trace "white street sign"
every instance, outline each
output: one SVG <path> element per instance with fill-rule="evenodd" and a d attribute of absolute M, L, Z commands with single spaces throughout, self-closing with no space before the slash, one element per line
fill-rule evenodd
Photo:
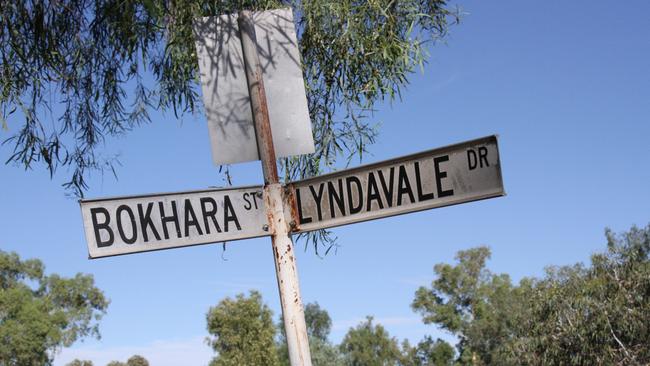
<path fill-rule="evenodd" d="M 206 17 L 195 20 L 194 29 L 204 105 L 207 117 L 213 157 L 216 165 L 250 161 L 259 159 L 246 76 L 242 55 L 241 38 L 236 14 L 213 17 Z M 261 65 L 275 152 L 277 157 L 284 157 L 315 152 L 296 34 L 291 9 L 278 9 L 252 13 Z"/>
<path fill-rule="evenodd" d="M 312 178 L 290 184 L 286 199 L 292 208 L 286 220 L 294 222 L 294 232 L 304 232 L 417 211 L 505 195 L 501 173 L 496 135 L 483 138 L 415 154 Z"/>
<path fill-rule="evenodd" d="M 231 189 L 216 189 L 197 191 L 85 200 L 81 200 L 80 203 L 90 258 L 94 258 L 179 247 L 257 237 L 269 235 L 263 199 L 261 186 L 254 186 Z"/>

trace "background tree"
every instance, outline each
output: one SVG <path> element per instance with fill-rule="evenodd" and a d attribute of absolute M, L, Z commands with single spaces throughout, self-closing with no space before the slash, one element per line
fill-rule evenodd
<path fill-rule="evenodd" d="M 642 229 L 635 227 L 617 236 L 607 229 L 607 252 L 592 255 L 589 268 L 582 265 L 548 268 L 545 278 L 535 283 L 535 290 L 528 303 L 530 310 L 521 321 L 520 336 L 508 345 L 506 356 L 513 362 L 517 360 L 533 365 L 552 364 L 581 364 L 646 365 L 650 363 L 650 287 L 650 224 Z"/>
<path fill-rule="evenodd" d="M 126 365 L 129 366 L 149 366 L 149 362 L 143 357 L 139 355 L 135 355 L 130 357 L 127 361 Z"/>
<path fill-rule="evenodd" d="M 517 285 L 512 285 L 507 275 L 490 273 L 484 266 L 491 253 L 484 247 L 458 252 L 458 265 L 438 264 L 433 268 L 437 276 L 429 288 L 422 287 L 417 290 L 412 306 L 414 310 L 422 314 L 425 323 L 437 325 L 459 337 L 457 362 L 462 365 L 512 365 L 595 364 L 640 365 L 650 363 L 650 284 L 650 225 L 643 229 L 633 228 L 618 236 L 607 230 L 607 252 L 593 255 L 590 266 L 580 265 L 547 268 L 545 277 L 540 279 L 525 278 Z"/>
<path fill-rule="evenodd" d="M 112 361 L 106 366 L 149 366 L 149 363 L 147 359 L 142 356 L 138 355 L 133 355 L 125 363 L 118 361 Z"/>
<path fill-rule="evenodd" d="M 93 362 L 88 360 L 82 360 L 76 359 L 66 364 L 66 366 L 93 366 Z"/>
<path fill-rule="evenodd" d="M 2 365 L 48 365 L 52 363 L 52 357 L 59 348 L 69 346 L 77 340 L 89 336 L 99 337 L 98 322 L 105 312 L 109 302 L 100 290 L 94 286 L 93 276 L 78 274 L 72 278 L 65 278 L 55 274 L 45 276 L 43 263 L 36 259 L 22 261 L 17 254 L 0 251 L 0 340 L 0 360 Z"/>
<path fill-rule="evenodd" d="M 378 366 L 397 365 L 402 358 L 402 354 L 396 339 L 389 336 L 384 327 L 379 324 L 373 324 L 373 317 L 367 317 L 367 319 L 356 327 L 349 330 L 339 347 L 343 357 L 344 365 L 357 366 Z"/>
<path fill-rule="evenodd" d="M 268 306 L 262 302 L 262 298 L 259 292 L 252 290 L 247 298 L 242 294 L 237 295 L 235 299 L 227 298 L 219 302 L 217 306 L 211 307 L 207 315 L 207 323 L 208 331 L 213 337 L 209 339 L 209 343 L 218 354 L 211 362 L 210 366 L 243 365 L 279 365 L 277 352 L 274 341 L 275 329 L 272 319 L 272 313 Z"/>
<path fill-rule="evenodd" d="M 441 340 L 433 341 L 429 336 L 412 348 L 405 340 L 400 347 L 396 338 L 390 337 L 382 325 L 374 323 L 371 317 L 348 331 L 340 346 L 334 346 L 328 339 L 332 324 L 331 318 L 326 310 L 316 303 L 307 303 L 305 307 L 305 316 L 312 360 L 314 366 L 371 365 L 411 366 L 422 365 L 445 366 L 451 364 L 454 358 L 454 351 L 452 346 Z M 257 291 L 252 291 L 247 299 L 243 294 L 238 295 L 235 300 L 228 298 L 222 301 L 208 313 L 208 326 L 210 333 L 217 337 L 209 341 L 218 354 L 210 365 L 259 364 L 272 364 L 289 365 L 289 359 L 281 316 L 277 327 L 279 331 L 276 345 L 268 341 L 275 335 L 275 329 L 268 324 L 272 314 Z"/>
<path fill-rule="evenodd" d="M 341 365 L 341 358 L 338 350 L 328 339 L 331 329 L 332 321 L 327 311 L 321 308 L 318 303 L 309 303 L 305 305 L 304 311 L 312 361 L 315 366 L 328 366 Z M 289 365 L 289 358 L 282 316 L 280 318 L 278 326 L 280 336 L 277 343 L 279 357 L 282 365 Z"/>
<path fill-rule="evenodd" d="M 0 8 L 0 121 L 8 137 L 5 142 L 14 149 L 5 159 L 26 168 L 43 167 L 53 175 L 59 166 L 71 166 L 72 175 L 65 186 L 80 196 L 87 187 L 87 170 L 112 168 L 113 159 L 102 154 L 100 150 L 105 138 L 122 134 L 137 126 L 150 121 L 149 112 L 153 109 L 173 112 L 177 116 L 200 111 L 197 65 L 192 27 L 193 18 L 236 12 L 241 9 L 293 8 L 298 28 L 299 45 L 302 55 L 308 102 L 316 144 L 316 152 L 310 156 L 286 159 L 282 165 L 288 177 L 317 174 L 322 167 L 331 165 L 339 155 L 352 156 L 363 152 L 366 145 L 374 140 L 375 130 L 362 120 L 379 100 L 396 98 L 408 80 L 409 74 L 426 60 L 425 42 L 441 39 L 457 17 L 444 0 L 401 1 L 383 0 L 363 2 L 347 0 L 286 1 L 278 0 L 231 0 L 219 1 L 197 0 L 83 0 L 37 1 L 23 0 L 6 2 Z"/>
<path fill-rule="evenodd" d="M 523 300 L 529 293 L 530 286 L 525 281 L 518 287 L 513 287 L 507 274 L 494 275 L 484 267 L 490 256 L 490 251 L 486 246 L 458 252 L 456 258 L 459 263 L 455 266 L 447 264 L 438 264 L 433 268 L 437 276 L 429 288 L 422 287 L 417 290 L 412 306 L 415 311 L 421 313 L 425 324 L 437 324 L 459 338 L 458 348 L 461 361 L 470 364 L 490 364 L 498 359 L 496 357 L 505 341 L 509 338 L 517 315 L 521 313 L 525 305 Z"/>
<path fill-rule="evenodd" d="M 310 303 L 306 304 L 304 309 L 307 331 L 309 336 L 323 340 L 327 340 L 328 337 L 331 330 L 332 322 L 328 312 L 320 307 L 321 306 L 317 303 Z"/>
<path fill-rule="evenodd" d="M 418 343 L 415 347 L 411 347 L 407 340 L 403 341 L 402 348 L 403 355 L 401 364 L 404 366 L 417 366 L 421 365 L 440 366 L 449 366 L 454 365 L 455 353 L 453 346 L 441 339 L 437 339 L 434 341 L 430 336 L 426 336 L 423 340 Z"/>

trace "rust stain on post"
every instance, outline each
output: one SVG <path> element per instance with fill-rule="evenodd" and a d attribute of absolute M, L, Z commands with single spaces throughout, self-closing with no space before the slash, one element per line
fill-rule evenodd
<path fill-rule="evenodd" d="M 275 219 L 275 212 L 277 208 L 275 200 L 271 199 L 271 195 L 269 191 L 270 187 L 266 184 L 263 189 L 263 196 L 266 209 L 265 213 L 267 217 L 267 220 L 269 224 L 269 231 L 273 238 L 277 231 Z"/>
<path fill-rule="evenodd" d="M 292 183 L 288 183 L 285 187 L 284 194 L 283 193 L 285 206 L 290 209 L 290 232 L 296 232 L 300 231 L 300 223 L 298 211 L 298 206 L 295 194 L 295 187 Z"/>
<path fill-rule="evenodd" d="M 250 97 L 259 155 L 261 160 L 266 184 L 278 183 L 279 181 L 276 163 L 276 158 L 273 143 L 272 133 L 270 125 L 267 101 L 265 92 L 261 66 L 257 50 L 255 28 L 252 19 L 252 13 L 249 11 L 241 11 L 238 18 L 238 22 L 241 34 L 242 48 L 244 59 L 246 75 L 249 87 Z"/>

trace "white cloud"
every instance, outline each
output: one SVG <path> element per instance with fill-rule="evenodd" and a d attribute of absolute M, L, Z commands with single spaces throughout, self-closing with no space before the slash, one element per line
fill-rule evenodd
<path fill-rule="evenodd" d="M 124 362 L 130 357 L 136 354 L 140 355 L 146 358 L 152 366 L 176 366 L 180 365 L 187 366 L 203 366 L 208 364 L 214 353 L 206 343 L 203 336 L 198 336 L 190 339 L 180 340 L 158 340 L 146 345 L 134 346 L 106 347 L 96 346 L 82 346 L 63 349 L 55 358 L 54 366 L 63 366 L 67 363 L 75 359 L 86 360 L 91 360 L 95 366 L 104 366 L 114 360 Z"/>

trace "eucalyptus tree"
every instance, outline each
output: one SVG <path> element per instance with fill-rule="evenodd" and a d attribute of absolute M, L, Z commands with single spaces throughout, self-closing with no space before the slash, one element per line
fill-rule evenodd
<path fill-rule="evenodd" d="M 307 303 L 304 308 L 304 313 L 312 361 L 313 364 L 319 366 L 337 366 L 342 365 L 342 358 L 337 346 L 332 344 L 329 339 L 329 335 L 332 327 L 332 321 L 328 312 L 316 303 Z M 279 334 L 277 342 L 278 353 L 281 365 L 289 365 L 289 357 L 282 317 L 281 316 L 278 324 Z"/>
<path fill-rule="evenodd" d="M 217 353 L 216 357 L 210 362 L 210 366 L 247 365 L 279 365 L 277 351 L 274 341 L 276 330 L 272 320 L 272 311 L 262 300 L 261 294 L 256 291 L 250 291 L 248 298 L 243 294 L 239 294 L 234 298 L 226 298 L 220 301 L 218 305 L 210 308 L 206 316 L 208 332 L 213 336 L 209 339 L 209 344 Z"/>
<path fill-rule="evenodd" d="M 420 314 L 425 324 L 434 324 L 458 337 L 457 363 L 463 365 L 589 365 L 593 364 L 622 365 L 650 365 L 650 236 L 650 224 L 644 228 L 633 227 L 620 235 L 607 230 L 607 250 L 591 255 L 591 265 L 550 266 L 542 278 L 524 278 L 517 284 L 512 283 L 508 275 L 492 273 L 485 267 L 491 251 L 484 246 L 457 253 L 458 264 L 438 264 L 433 268 L 436 276 L 429 287 L 419 287 L 411 307 Z"/>
<path fill-rule="evenodd" d="M 98 322 L 105 312 L 109 302 L 101 291 L 94 286 L 94 281 L 91 275 L 78 274 L 70 279 L 55 274 L 45 275 L 43 262 L 36 259 L 22 260 L 17 254 L 0 251 L 0 340 L 0 365 L 6 366 L 23 365 L 50 365 L 56 352 L 62 347 L 71 346 L 75 341 L 88 337 L 99 337 Z"/>
<path fill-rule="evenodd" d="M 359 366 L 363 365 L 374 366 L 379 366 L 398 365 L 402 357 L 402 352 L 395 337 L 391 337 L 382 325 L 373 323 L 373 318 L 369 316 L 354 328 L 350 328 L 339 346 L 340 351 L 343 356 L 343 364 L 347 366 Z"/>
<path fill-rule="evenodd" d="M 398 97 L 413 71 L 427 62 L 427 42 L 443 39 L 451 25 L 458 20 L 457 13 L 445 0 L 383 0 L 363 1 L 341 0 L 261 0 L 257 1 L 235 0 L 19 0 L 3 2 L 0 11 L 0 119 L 3 129 L 6 161 L 30 169 L 46 169 L 52 175 L 63 166 L 71 173 L 63 186 L 80 196 L 88 187 L 88 173 L 95 170 L 113 169 L 116 160 L 101 149 L 107 140 L 151 121 L 151 110 L 170 111 L 177 117 L 201 112 L 196 55 L 192 27 L 193 18 L 231 13 L 243 9 L 261 10 L 282 7 L 293 7 L 303 63 L 308 102 L 317 151 L 311 155 L 285 159 L 281 165 L 287 178 L 313 175 L 331 166 L 339 158 L 360 157 L 376 135 L 375 124 L 366 119 L 378 102 Z"/>

